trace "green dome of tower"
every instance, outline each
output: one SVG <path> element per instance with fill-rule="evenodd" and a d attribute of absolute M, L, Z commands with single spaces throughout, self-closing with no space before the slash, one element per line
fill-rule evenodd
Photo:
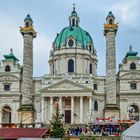
<path fill-rule="evenodd" d="M 24 21 L 28 20 L 31 21 L 32 21 L 32 19 L 29 14 L 25 17 Z"/>
<path fill-rule="evenodd" d="M 71 16 L 69 17 L 69 21 L 70 23 L 68 27 L 66 27 L 58 34 L 53 43 L 53 49 L 56 50 L 64 48 L 78 48 L 90 50 L 91 53 L 95 54 L 96 52 L 94 48 L 94 45 L 91 37 L 88 32 L 84 30 L 79 26 L 79 22 L 80 20 L 78 16 L 76 10 L 75 12 L 75 8 L 74 6 L 72 13 L 71 11 Z"/>

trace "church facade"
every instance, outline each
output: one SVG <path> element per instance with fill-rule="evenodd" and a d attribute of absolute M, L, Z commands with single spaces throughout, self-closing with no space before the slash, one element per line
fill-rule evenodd
<path fill-rule="evenodd" d="M 98 62 L 96 50 L 92 39 L 89 33 L 81 28 L 79 25 L 80 19 L 74 7 L 69 18 L 69 26 L 62 29 L 62 30 L 56 37 L 52 45 L 52 49 L 50 53 L 49 63 L 50 73 L 40 77 L 33 77 L 33 41 L 36 37 L 36 33 L 33 27 L 33 22 L 29 14 L 24 21 L 25 25 L 19 29 L 23 37 L 24 44 L 23 67 L 19 64 L 18 60 L 11 49 L 10 54 L 4 55 L 4 59 L 1 61 L 0 70 L 0 123 L 3 124 L 9 123 L 22 124 L 50 124 L 50 121 L 55 110 L 55 103 L 59 103 L 59 111 L 64 117 L 63 119 L 66 124 L 85 124 L 95 122 L 97 118 L 109 118 L 113 120 L 139 120 L 140 110 L 140 66 L 138 52 L 133 51 L 131 45 L 129 50 L 119 66 L 119 71 L 116 72 L 116 44 L 115 38 L 117 34 L 118 25 L 115 21 L 115 17 L 111 11 L 106 18 L 106 22 L 104 25 L 104 35 L 106 39 L 106 76 L 101 76 L 97 75 L 97 66 Z"/>

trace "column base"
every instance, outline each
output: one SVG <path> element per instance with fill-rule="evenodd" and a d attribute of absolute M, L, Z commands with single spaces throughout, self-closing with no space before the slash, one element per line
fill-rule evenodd
<path fill-rule="evenodd" d="M 33 106 L 34 105 L 20 105 L 22 106 L 18 109 L 19 115 L 18 114 L 19 118 L 18 116 L 19 120 L 19 127 L 34 127 L 35 123 L 34 125 L 35 119 L 35 110 Z"/>
<path fill-rule="evenodd" d="M 119 107 L 115 104 L 106 104 L 104 110 L 104 116 L 105 118 L 109 118 L 109 116 L 112 120 L 116 121 L 114 120 L 119 120 L 120 118 L 120 111 Z"/>

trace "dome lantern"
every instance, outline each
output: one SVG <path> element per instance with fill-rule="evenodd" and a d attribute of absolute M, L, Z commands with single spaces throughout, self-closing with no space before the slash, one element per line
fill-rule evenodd
<path fill-rule="evenodd" d="M 71 12 L 71 16 L 69 18 L 69 22 L 70 26 L 78 26 L 80 21 L 80 20 L 75 9 L 75 4 L 73 4 L 73 11 Z"/>
<path fill-rule="evenodd" d="M 25 25 L 25 27 L 29 27 L 32 26 L 33 22 L 32 19 L 29 14 L 25 17 L 24 21 Z"/>
<path fill-rule="evenodd" d="M 109 11 L 109 12 L 106 18 L 107 24 L 114 24 L 115 17 L 112 12 L 113 11 Z"/>
<path fill-rule="evenodd" d="M 67 27 L 63 28 L 59 34 L 58 33 L 53 43 L 53 51 L 54 51 L 66 48 L 69 49 L 75 49 L 75 48 L 88 50 L 91 54 L 96 54 L 96 50 L 95 50 L 93 41 L 89 33 L 81 28 L 78 24 L 79 22 L 79 16 L 78 16 L 76 11 L 75 9 L 75 5 L 74 3 L 73 10 L 71 13 L 71 16 L 69 17 L 70 25 Z"/>

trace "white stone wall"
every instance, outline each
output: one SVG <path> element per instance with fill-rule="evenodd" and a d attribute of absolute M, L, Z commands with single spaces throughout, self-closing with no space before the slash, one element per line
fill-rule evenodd
<path fill-rule="evenodd" d="M 21 67 L 16 61 L 12 60 L 8 60 L 4 59 L 3 61 L 2 59 L 2 64 L 0 66 L 0 73 L 6 72 L 5 71 L 5 66 L 8 65 L 11 67 L 11 71 L 9 72 L 12 72 L 13 75 L 17 75 L 17 72 L 18 74 L 21 70 Z"/>
<path fill-rule="evenodd" d="M 0 123 L 2 123 L 2 111 L 3 107 L 8 106 L 11 108 L 11 122 L 14 123 L 19 123 L 18 114 L 17 110 L 19 109 L 20 103 L 21 87 L 21 82 L 20 84 L 21 76 L 21 66 L 15 61 L 11 59 L 11 60 L 4 59 L 3 61 L 2 59 L 2 65 L 0 67 Z M 4 84 L 10 84 L 10 91 L 5 91 L 4 88 Z M 11 71 L 9 72 L 5 72 L 5 66 L 8 65 L 9 65 L 11 69 Z"/>
<path fill-rule="evenodd" d="M 85 74 L 85 73 L 89 74 L 89 64 L 92 63 L 92 67 L 93 75 L 96 75 L 97 73 L 97 60 L 96 55 L 93 55 L 89 53 L 89 51 L 81 49 L 77 49 L 75 53 L 75 49 L 60 49 L 62 50 L 57 50 L 54 52 L 54 56 L 50 58 L 49 62 L 51 69 L 50 67 L 51 72 L 50 72 L 52 75 L 52 65 L 54 65 L 54 68 L 55 74 L 66 74 L 68 71 L 68 61 L 69 59 L 73 59 L 74 61 L 74 72 L 78 74 Z"/>
<path fill-rule="evenodd" d="M 18 112 L 17 111 L 19 108 L 20 104 L 19 100 L 19 96 L 15 96 L 17 95 L 10 97 L 10 100 L 8 96 L 6 97 L 1 97 L 0 100 L 0 113 L 1 111 L 0 116 L 0 123 L 2 123 L 2 111 L 3 107 L 8 106 L 11 108 L 11 123 L 19 123 L 18 116 Z"/>
<path fill-rule="evenodd" d="M 134 57 L 132 58 L 125 58 L 119 68 L 119 79 L 118 90 L 120 98 L 120 119 L 129 119 L 128 112 L 128 107 L 131 105 L 136 105 L 139 109 L 140 111 L 140 106 L 139 102 L 140 98 L 140 68 L 139 57 Z M 137 84 L 137 89 L 131 89 L 130 87 L 130 83 L 133 82 L 134 80 Z M 136 70 L 132 70 L 130 69 L 130 65 L 131 63 L 135 63 L 136 65 Z"/>

